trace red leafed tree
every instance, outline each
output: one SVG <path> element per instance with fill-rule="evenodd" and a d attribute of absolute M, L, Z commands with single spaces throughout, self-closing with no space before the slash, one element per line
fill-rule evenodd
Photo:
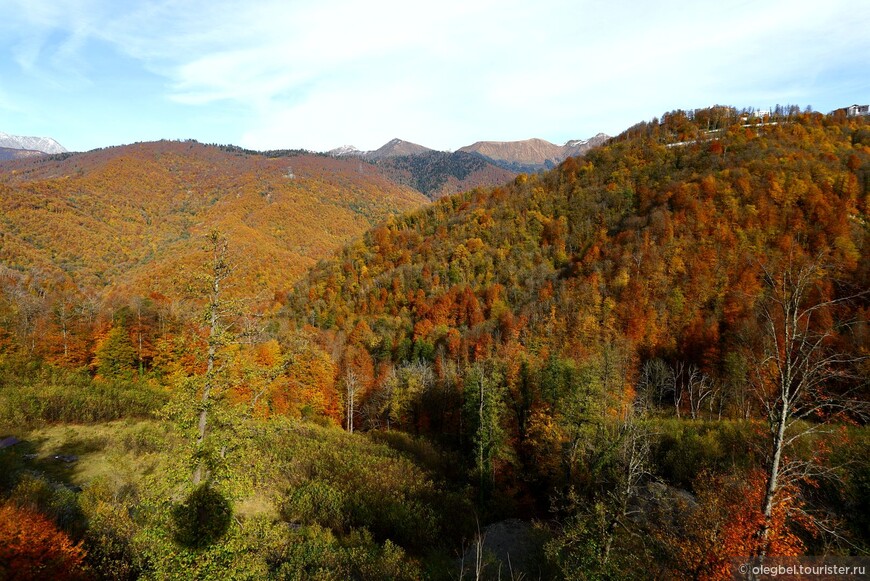
<path fill-rule="evenodd" d="M 755 470 L 744 476 L 701 474 L 695 483 L 697 495 L 697 506 L 690 510 L 684 527 L 685 533 L 675 537 L 660 536 L 660 540 L 672 551 L 674 574 L 704 580 L 719 580 L 732 579 L 733 559 L 755 555 L 765 548 L 770 556 L 795 556 L 804 553 L 804 544 L 791 528 L 796 524 L 807 527 L 797 491 L 792 484 L 781 490 L 783 501 L 775 505 L 768 521 L 761 508 L 765 493 L 767 476 L 763 470 Z M 769 528 L 766 540 L 758 534 L 759 528 L 766 523 Z"/>
<path fill-rule="evenodd" d="M 47 579 L 62 580 L 84 579 L 83 564 L 85 553 L 80 544 L 74 544 L 64 532 L 60 531 L 52 521 L 37 512 L 7 503 L 0 507 L 0 578 L 6 579 L 27 580 Z"/>

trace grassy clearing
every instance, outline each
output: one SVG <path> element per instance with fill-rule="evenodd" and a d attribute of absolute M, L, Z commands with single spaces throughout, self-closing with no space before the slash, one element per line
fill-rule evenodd
<path fill-rule="evenodd" d="M 160 460 L 160 453 L 155 450 L 148 450 L 137 444 L 144 435 L 160 430 L 160 423 L 154 420 L 122 420 L 103 424 L 85 425 L 55 425 L 34 429 L 18 436 L 23 442 L 17 446 L 30 457 L 29 467 L 52 480 L 79 487 L 85 487 L 97 478 L 137 482 L 154 470 Z"/>
<path fill-rule="evenodd" d="M 280 420 L 266 422 L 242 419 L 230 428 L 211 434 L 227 451 L 224 464 L 216 468 L 211 486 L 215 497 L 232 508 L 232 521 L 207 546 L 187 547 L 176 538 L 176 514 L 192 497 L 190 443 L 178 427 L 166 420 L 131 419 L 85 425 L 57 424 L 16 431 L 21 443 L 0 453 L 0 469 L 12 477 L 3 482 L 0 494 L 16 504 L 30 506 L 51 517 L 74 538 L 84 540 L 92 568 L 122 577 L 133 573 L 147 579 L 190 574 L 191 578 L 374 578 L 415 579 L 434 563 L 446 564 L 454 550 L 448 539 L 461 538 L 462 514 L 473 514 L 462 495 L 452 492 L 437 467 L 447 465 L 435 448 L 393 436 L 383 439 L 298 421 Z M 425 469 L 413 458 L 421 454 L 428 459 Z"/>

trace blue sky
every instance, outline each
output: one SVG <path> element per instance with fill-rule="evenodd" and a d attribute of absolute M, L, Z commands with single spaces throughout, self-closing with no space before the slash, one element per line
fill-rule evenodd
<path fill-rule="evenodd" d="M 423 3 L 404 0 L 258 0 L 158 0 L 146 2 L 107 0 L 0 0 L 0 132 L 53 137 L 72 151 L 162 138 L 236 144 L 255 149 L 284 148 L 330 149 L 345 144 L 373 150 L 395 136 L 438 149 L 454 149 L 479 140 L 512 140 L 539 137 L 558 143 L 603 132 L 612 134 L 668 110 L 723 104 L 764 108 L 778 103 L 809 105 L 820 111 L 870 100 L 870 2 L 837 0 L 660 0 L 445 0 Z"/>

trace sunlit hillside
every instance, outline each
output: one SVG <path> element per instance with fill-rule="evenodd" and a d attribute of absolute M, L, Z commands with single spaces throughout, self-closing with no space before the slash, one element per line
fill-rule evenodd
<path fill-rule="evenodd" d="M 87 153 L 9 162 L 0 167 L 0 259 L 4 267 L 20 274 L 51 278 L 84 290 L 176 294 L 188 281 L 183 278 L 195 259 L 200 237 L 212 229 L 220 229 L 232 240 L 239 284 L 245 284 L 252 295 L 285 289 L 311 265 L 388 215 L 421 206 L 426 199 L 411 189 L 395 185 L 371 166 L 321 156 L 301 154 L 273 159 L 190 142 L 155 142 L 110 148 Z"/>

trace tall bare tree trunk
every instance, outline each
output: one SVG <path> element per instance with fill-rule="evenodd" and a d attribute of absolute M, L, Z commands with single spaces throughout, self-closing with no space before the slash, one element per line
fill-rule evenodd
<path fill-rule="evenodd" d="M 345 375 L 346 400 L 345 404 L 346 408 L 346 428 L 349 433 L 353 433 L 354 429 L 355 400 L 359 387 L 359 381 L 357 375 L 352 369 L 348 369 Z"/>
<path fill-rule="evenodd" d="M 761 266 L 769 295 L 761 304 L 760 321 L 763 325 L 765 345 L 763 354 L 755 364 L 756 392 L 766 413 L 770 432 L 765 493 L 761 508 L 764 519 L 758 532 L 759 542 L 758 555 L 764 557 L 769 552 L 774 512 L 779 501 L 778 494 L 783 486 L 796 483 L 807 474 L 805 470 L 795 473 L 786 463 L 789 446 L 806 435 L 819 430 L 830 416 L 845 410 L 854 415 L 862 416 L 866 412 L 867 402 L 850 400 L 848 392 L 830 393 L 827 385 L 833 381 L 841 381 L 850 377 L 849 367 L 862 358 L 829 348 L 829 339 L 835 334 L 831 324 L 822 313 L 835 305 L 868 294 L 866 290 L 845 298 L 831 299 L 824 296 L 820 282 L 830 273 L 818 261 L 807 261 L 798 265 L 790 258 L 781 270 L 774 272 Z M 806 427 L 795 423 L 802 417 L 807 419 Z"/>

